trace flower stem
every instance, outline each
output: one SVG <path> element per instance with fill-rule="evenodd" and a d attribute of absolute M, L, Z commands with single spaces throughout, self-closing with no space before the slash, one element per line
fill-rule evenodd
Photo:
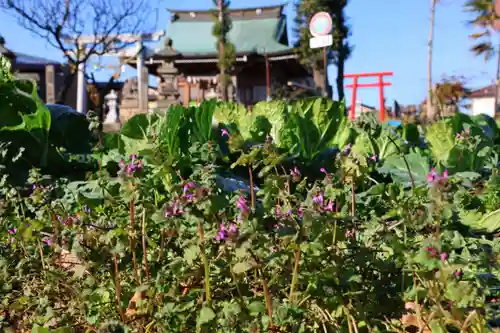
<path fill-rule="evenodd" d="M 143 258 L 143 262 L 145 270 L 146 278 L 149 283 L 150 280 L 150 274 L 149 265 L 147 257 L 147 253 L 146 232 L 146 213 L 145 209 L 143 213 L 142 224 L 142 238 Z"/>
<path fill-rule="evenodd" d="M 297 283 L 298 276 L 300 264 L 301 253 L 300 242 L 297 242 L 295 246 L 295 253 L 294 266 L 291 284 L 290 289 L 289 297 L 290 301 L 295 299 L 294 294 L 294 290 Z"/>
<path fill-rule="evenodd" d="M 249 175 L 250 189 L 251 203 L 252 211 L 256 210 L 255 209 L 255 204 L 254 187 L 253 178 L 252 167 L 250 166 L 248 167 Z"/>
<path fill-rule="evenodd" d="M 122 306 L 121 305 L 121 284 L 119 276 L 118 259 L 118 255 L 119 254 L 115 253 L 113 254 L 114 262 L 115 283 L 115 289 L 117 305 L 118 311 L 120 315 L 122 322 L 124 322 L 125 318 Z"/>
<path fill-rule="evenodd" d="M 351 214 L 353 218 L 355 218 L 356 210 L 356 205 L 355 188 L 355 182 L 353 178 L 351 185 Z"/>
<path fill-rule="evenodd" d="M 259 267 L 258 272 L 261 278 L 261 281 L 263 288 L 265 299 L 267 312 L 269 319 L 269 326 L 273 328 L 272 313 L 272 306 L 270 294 L 268 285 L 264 275 L 261 269 Z"/>
<path fill-rule="evenodd" d="M 130 202 L 129 213 L 130 211 L 130 228 L 129 243 L 131 248 L 134 276 L 137 283 L 139 285 L 141 284 L 140 277 L 138 272 L 138 268 L 136 254 L 135 230 L 135 206 L 134 199 L 131 199 Z"/>
<path fill-rule="evenodd" d="M 208 306 L 210 307 L 212 303 L 210 285 L 210 269 L 208 260 L 206 256 L 204 244 L 204 231 L 203 226 L 201 222 L 198 223 L 198 228 L 200 239 L 200 243 L 199 245 L 203 263 L 204 267 L 204 276 L 205 294 L 205 298 Z"/>

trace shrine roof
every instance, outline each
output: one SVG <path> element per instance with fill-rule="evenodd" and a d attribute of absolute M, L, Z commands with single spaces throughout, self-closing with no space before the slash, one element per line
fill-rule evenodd
<path fill-rule="evenodd" d="M 288 40 L 286 28 L 286 18 L 282 13 L 282 6 L 277 6 L 273 7 L 265 7 L 254 9 L 235 10 L 231 11 L 230 15 L 232 19 L 232 27 L 227 38 L 235 45 L 237 54 L 247 54 L 256 53 L 258 54 L 283 52 L 292 49 L 288 44 Z M 216 45 L 216 38 L 212 35 L 213 19 L 211 10 L 203 13 L 209 13 L 208 18 L 200 18 L 198 12 L 190 12 L 191 15 L 182 15 L 176 12 L 179 18 L 172 20 L 167 28 L 167 36 L 172 42 L 172 48 L 184 57 L 204 57 L 217 54 Z"/>

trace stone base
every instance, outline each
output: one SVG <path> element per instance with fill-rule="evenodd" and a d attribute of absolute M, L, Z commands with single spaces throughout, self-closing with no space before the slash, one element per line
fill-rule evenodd
<path fill-rule="evenodd" d="M 120 111 L 120 122 L 123 124 L 135 115 L 137 114 L 144 113 L 148 113 L 146 112 L 140 112 L 142 111 L 138 108 L 121 108 Z"/>

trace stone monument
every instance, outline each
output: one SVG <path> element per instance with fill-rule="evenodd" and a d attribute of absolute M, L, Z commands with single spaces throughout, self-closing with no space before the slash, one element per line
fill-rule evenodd
<path fill-rule="evenodd" d="M 109 124 L 115 124 L 120 122 L 119 116 L 118 105 L 118 96 L 115 90 L 111 90 L 110 93 L 105 96 L 105 100 L 106 106 L 108 110 L 104 123 Z"/>
<path fill-rule="evenodd" d="M 134 77 L 125 81 L 122 90 L 122 96 L 120 106 L 120 122 L 124 123 L 130 118 L 134 115 L 140 113 L 139 100 L 138 78 Z"/>

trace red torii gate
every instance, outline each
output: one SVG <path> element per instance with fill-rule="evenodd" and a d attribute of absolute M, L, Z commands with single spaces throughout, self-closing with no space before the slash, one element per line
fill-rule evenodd
<path fill-rule="evenodd" d="M 349 74 L 344 75 L 344 78 L 353 78 L 353 84 L 348 84 L 344 87 L 353 89 L 352 94 L 352 100 L 349 118 L 354 121 L 355 115 L 356 102 L 357 92 L 357 88 L 372 88 L 379 87 L 379 118 L 380 122 L 385 122 L 385 110 L 384 87 L 387 86 L 391 86 L 392 83 L 383 81 L 383 76 L 392 76 L 394 72 L 375 72 L 371 73 L 367 73 Z M 378 77 L 378 83 L 358 83 L 358 79 L 361 77 Z"/>

